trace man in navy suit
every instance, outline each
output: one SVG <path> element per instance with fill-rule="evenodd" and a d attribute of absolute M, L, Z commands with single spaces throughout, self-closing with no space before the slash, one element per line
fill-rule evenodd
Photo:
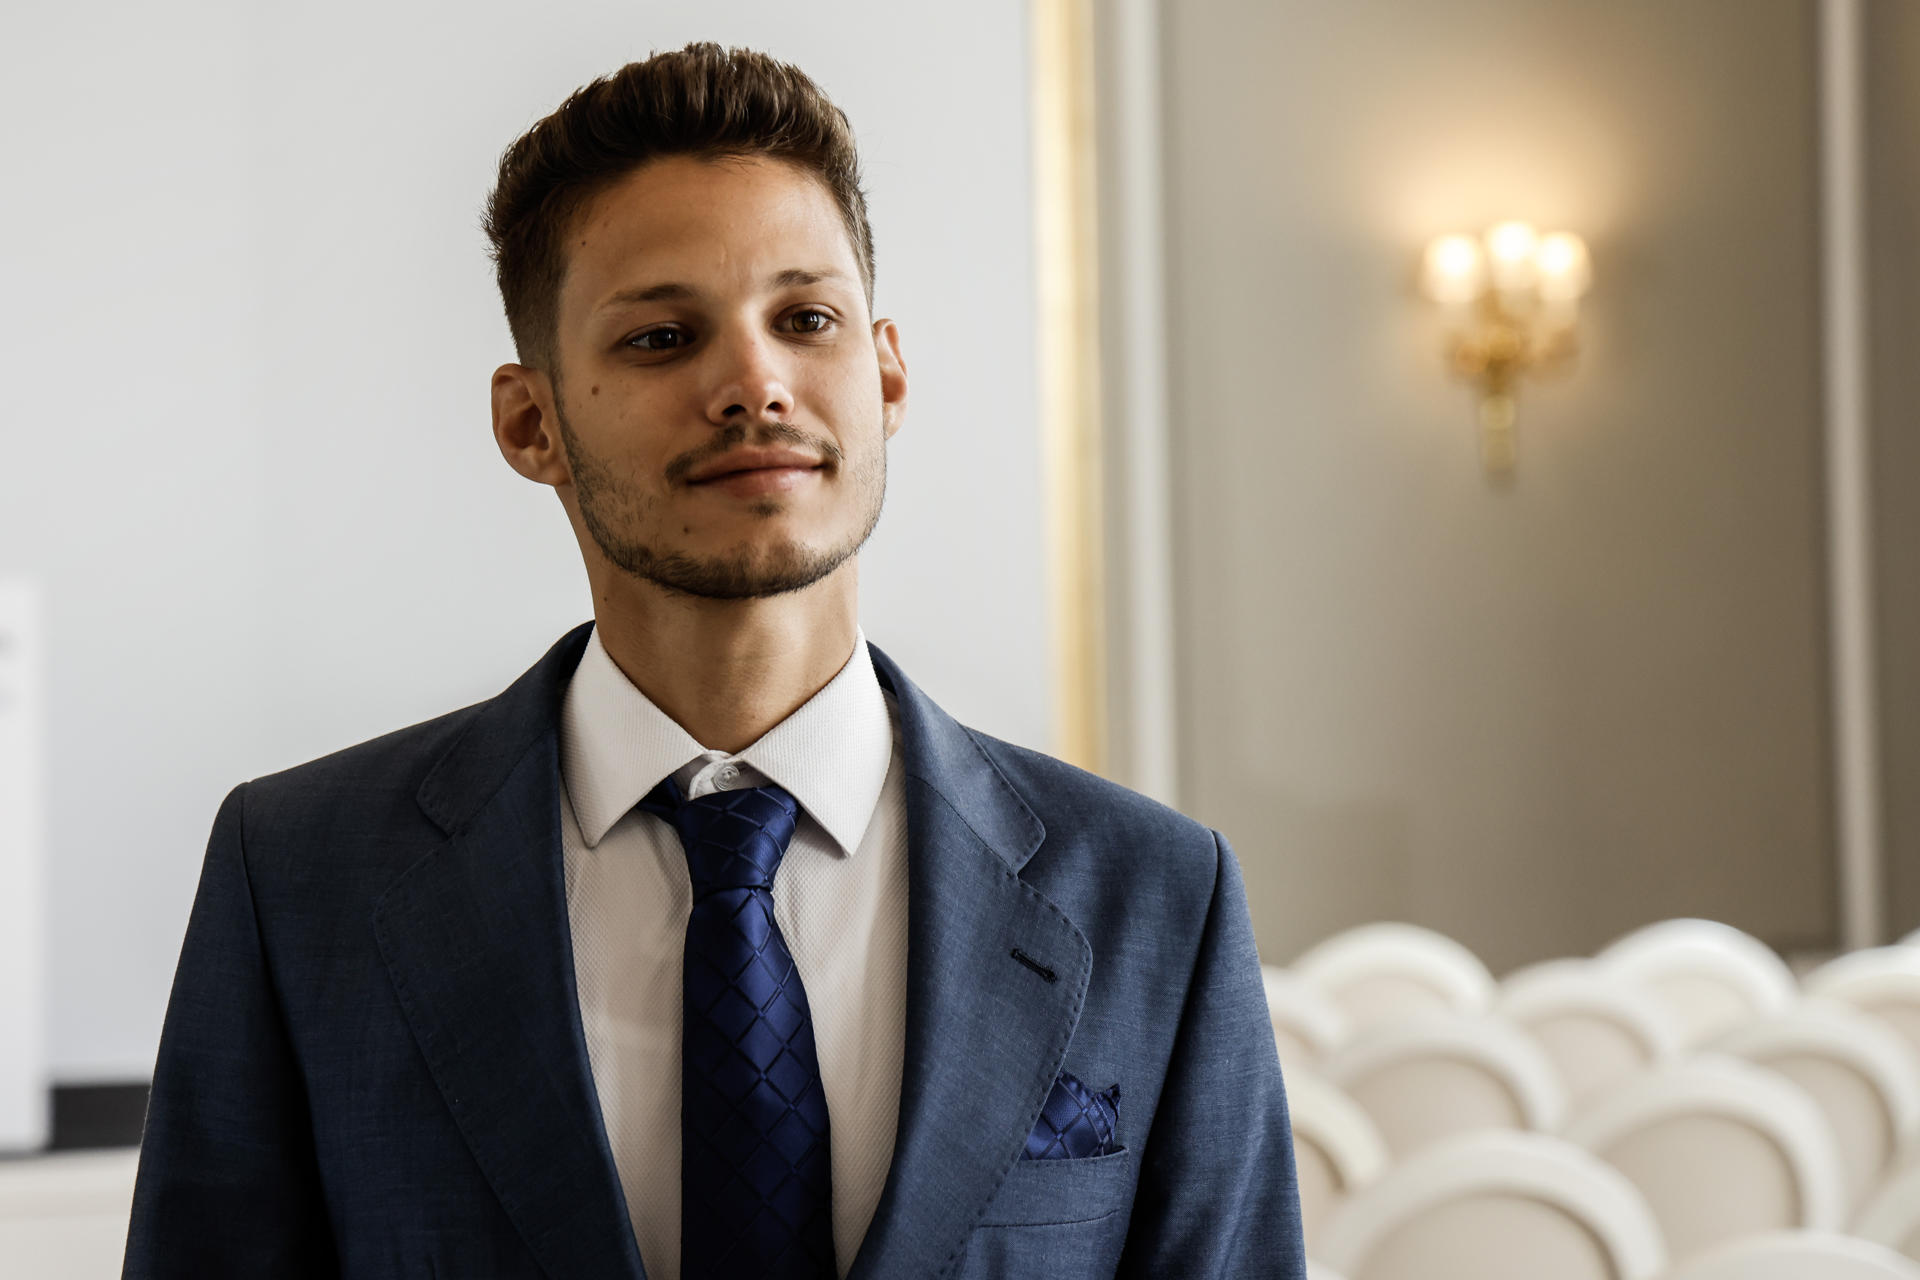
<path fill-rule="evenodd" d="M 234 789 L 216 817 L 160 1043 L 126 1253 L 130 1277 L 844 1277 L 1304 1277 L 1287 1107 L 1239 870 L 1218 833 L 1112 783 L 958 725 L 863 635 L 857 623 L 857 552 L 876 524 L 908 386 L 896 325 L 872 318 L 872 245 L 847 122 L 803 74 L 761 55 L 702 45 L 648 59 L 585 87 L 506 151 L 487 217 L 518 359 L 493 375 L 494 437 L 511 467 L 556 492 L 579 539 L 595 613 L 495 698 Z"/>

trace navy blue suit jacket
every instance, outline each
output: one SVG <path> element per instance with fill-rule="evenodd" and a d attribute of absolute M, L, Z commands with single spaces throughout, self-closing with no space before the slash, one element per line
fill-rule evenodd
<path fill-rule="evenodd" d="M 439 1280 L 640 1280 L 644 1275 L 592 1083 L 576 996 L 560 846 L 557 712 L 591 625 L 577 627 L 499 697 L 234 789 L 215 821 L 161 1037 L 136 1186 L 125 1269 L 129 1277 L 433 1277 Z M 851 1276 L 860 1280 L 948 1277 L 1304 1277 L 1299 1209 L 1287 1112 L 1238 863 L 1210 829 L 1115 784 L 956 724 L 875 648 L 873 662 L 899 708 L 909 827 L 908 947 L 903 1078 L 895 1156 Z M 1097 1088 L 1120 1084 L 1117 1154 L 1023 1162 L 1024 1142 L 1062 1070 Z"/>

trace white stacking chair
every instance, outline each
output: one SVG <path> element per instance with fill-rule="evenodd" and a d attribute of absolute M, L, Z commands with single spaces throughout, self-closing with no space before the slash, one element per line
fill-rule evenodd
<path fill-rule="evenodd" d="M 1838 957 L 1806 975 L 1801 984 L 1805 994 L 1836 1000 L 1853 1006 L 1886 1022 L 1920 1053 L 1920 947 L 1901 945 L 1861 950 Z"/>
<path fill-rule="evenodd" d="M 1900 945 L 1915 946 L 1920 946 L 1920 928 L 1904 936 L 1900 941 Z"/>
<path fill-rule="evenodd" d="M 1581 966 L 1592 962 L 1584 958 L 1560 956 L 1528 964 L 1510 971 L 1496 982 L 1495 1003 L 1499 1000 L 1501 991 L 1511 985 L 1522 985 L 1543 974 Z"/>
<path fill-rule="evenodd" d="M 1279 965 L 1262 965 L 1268 1007 L 1283 1071 L 1299 1066 L 1314 1067 L 1348 1038 L 1350 1025 L 1345 1014 L 1322 989 Z"/>
<path fill-rule="evenodd" d="M 1292 971 L 1325 991 L 1348 1015 L 1354 1032 L 1423 1012 L 1452 1010 L 1474 1012 L 1487 1008 L 1495 985 L 1485 965 L 1462 945 L 1434 931 L 1410 924 L 1386 922 L 1355 927 L 1317 944 L 1294 961 Z"/>
<path fill-rule="evenodd" d="M 1885 1181 L 1857 1214 L 1852 1229 L 1854 1235 L 1894 1249 L 1912 1260 L 1920 1261 L 1920 1161 L 1914 1161 Z"/>
<path fill-rule="evenodd" d="M 1594 959 L 1602 970 L 1624 979 L 1659 999 L 1674 1017 L 1685 1047 L 1696 1047 L 1748 1020 L 1786 1010 L 1799 995 L 1791 970 L 1774 951 L 1750 935 L 1722 923 L 1697 919 L 1676 919 L 1657 923 L 1631 932 L 1603 949 Z"/>
<path fill-rule="evenodd" d="M 1637 986 L 1607 974 L 1587 959 L 1566 959 L 1528 967 L 1509 976 L 1501 984 L 1493 1009 L 1539 1042 L 1559 1074 L 1573 1108 L 1643 1072 L 1678 1059 L 1681 1047 L 1680 1034 L 1664 1005 Z"/>
<path fill-rule="evenodd" d="M 1572 1119 L 1562 1134 L 1622 1171 L 1639 1189 L 1659 1221 L 1669 1254 L 1679 1261 L 1739 1236 L 1784 1229 L 1840 1230 L 1846 1221 L 1845 1182 L 1833 1135 L 1819 1106 L 1798 1086 L 1778 1074 L 1731 1057 L 1703 1054 L 1627 1082 Z"/>
<path fill-rule="evenodd" d="M 1326 1222 L 1351 1197 L 1378 1179 L 1389 1166 L 1388 1149 L 1368 1114 L 1329 1081 L 1309 1070 L 1301 1069 L 1288 1076 L 1286 1086 L 1304 1234 L 1307 1250 L 1312 1251 Z"/>
<path fill-rule="evenodd" d="M 1429 1013 L 1360 1033 L 1323 1064 L 1323 1074 L 1368 1112 L 1394 1158 L 1402 1158 L 1432 1142 L 1478 1129 L 1522 1129 L 1549 1132 L 1558 1128 L 1565 1114 L 1565 1093 L 1546 1053 L 1524 1033 L 1502 1020 L 1487 1014 Z"/>
<path fill-rule="evenodd" d="M 1337 1213 L 1315 1254 L 1353 1280 L 1650 1280 L 1665 1266 L 1666 1256 L 1653 1215 L 1631 1184 L 1620 1174 L 1578 1148 L 1545 1134 L 1489 1132 L 1462 1136 L 1427 1148 L 1393 1170 Z"/>
<path fill-rule="evenodd" d="M 1820 1106 L 1836 1139 L 1846 1182 L 1848 1209 L 1857 1208 L 1888 1174 L 1920 1130 L 1920 1059 L 1901 1037 L 1884 1024 L 1845 1005 L 1810 997 L 1790 1012 L 1734 1029 L 1709 1047 L 1776 1071 L 1802 1087 Z"/>
<path fill-rule="evenodd" d="M 1665 1280 L 1920 1280 L 1920 1265 L 1882 1246 L 1846 1235 L 1815 1232 L 1780 1232 L 1739 1239 L 1720 1246 L 1674 1270 Z"/>

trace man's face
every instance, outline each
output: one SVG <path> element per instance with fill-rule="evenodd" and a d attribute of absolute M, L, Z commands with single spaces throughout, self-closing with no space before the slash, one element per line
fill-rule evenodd
<path fill-rule="evenodd" d="M 763 158 L 713 161 L 673 156 L 648 163 L 592 202 L 571 230 L 568 268 L 559 299 L 554 397 L 573 488 L 573 512 L 607 560 L 628 574 L 692 596 L 733 599 L 772 595 L 809 586 L 851 559 L 877 523 L 884 495 L 887 440 L 897 428 L 904 397 L 903 369 L 894 395 L 882 395 L 883 364 L 898 369 L 897 334 L 890 322 L 872 325 L 851 241 L 832 195 L 817 178 L 787 163 Z"/>

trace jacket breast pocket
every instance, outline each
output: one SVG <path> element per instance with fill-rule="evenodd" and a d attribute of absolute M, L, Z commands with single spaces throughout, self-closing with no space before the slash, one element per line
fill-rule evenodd
<path fill-rule="evenodd" d="M 1130 1203 L 1134 1182 L 1134 1157 L 1130 1147 L 1109 1154 L 1075 1159 L 1018 1160 L 1014 1163 L 976 1227 L 1069 1224 L 1102 1218 L 1124 1209 Z"/>
<path fill-rule="evenodd" d="M 1076 1159 L 1017 1161 L 969 1237 L 967 1246 L 949 1280 L 1104 1280 L 1111 1277 L 1126 1239 L 1135 1178 L 1135 1160 L 1130 1148 L 1106 1155 Z"/>

